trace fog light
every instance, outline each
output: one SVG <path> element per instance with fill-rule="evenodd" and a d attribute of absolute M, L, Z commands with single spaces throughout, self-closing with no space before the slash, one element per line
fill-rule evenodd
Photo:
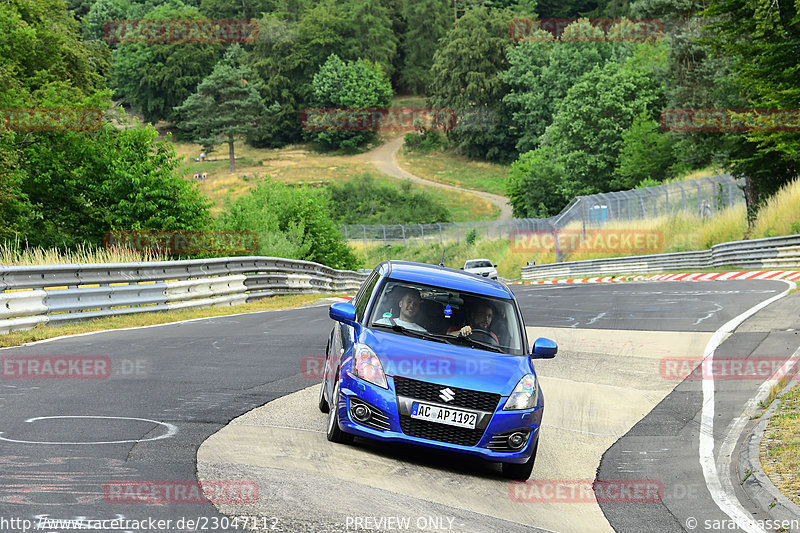
<path fill-rule="evenodd" d="M 366 406 L 362 404 L 358 404 L 353 407 L 352 412 L 354 418 L 360 422 L 364 422 L 368 421 L 371 417 L 371 410 Z"/>
<path fill-rule="evenodd" d="M 525 444 L 527 440 L 527 434 L 522 432 L 516 432 L 511 434 L 508 438 L 508 444 L 510 448 L 514 449 L 518 449 L 522 448 Z"/>

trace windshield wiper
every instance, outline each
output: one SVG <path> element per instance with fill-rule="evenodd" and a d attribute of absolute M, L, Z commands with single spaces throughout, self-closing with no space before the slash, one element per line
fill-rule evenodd
<path fill-rule="evenodd" d="M 478 347 L 500 353 L 503 353 L 503 350 L 498 346 L 480 341 L 473 339 L 468 336 L 455 336 L 450 338 L 462 340 L 467 342 L 473 347 Z"/>
<path fill-rule="evenodd" d="M 448 335 L 430 333 L 411 329 L 396 324 L 394 325 L 390 325 L 374 323 L 372 327 L 379 327 L 392 330 L 399 333 L 418 338 L 435 340 L 445 342 L 450 344 L 454 344 L 455 337 Z"/>

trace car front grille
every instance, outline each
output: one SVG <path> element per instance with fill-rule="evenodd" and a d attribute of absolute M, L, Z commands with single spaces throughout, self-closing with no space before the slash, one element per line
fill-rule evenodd
<path fill-rule="evenodd" d="M 395 377 L 394 382 L 397 395 L 454 407 L 459 407 L 473 410 L 484 411 L 493 413 L 498 406 L 501 395 L 446 386 L 400 377 Z M 446 403 L 440 396 L 442 389 L 450 389 L 454 398 Z"/>
<path fill-rule="evenodd" d="M 484 430 L 463 428 L 440 424 L 423 420 L 413 419 L 410 416 L 400 415 L 400 425 L 404 434 L 411 436 L 466 446 L 473 446 L 477 445 L 483 434 Z"/>
<path fill-rule="evenodd" d="M 447 386 L 400 377 L 394 377 L 396 395 L 421 401 L 426 401 L 455 408 L 460 408 L 493 413 L 498 406 L 501 395 Z M 475 429 L 463 428 L 412 418 L 406 414 L 399 415 L 401 429 L 406 435 L 466 446 L 474 446 L 478 444 L 485 430 L 485 425 Z M 446 402 L 441 396 L 443 389 L 449 389 L 451 400 Z"/>

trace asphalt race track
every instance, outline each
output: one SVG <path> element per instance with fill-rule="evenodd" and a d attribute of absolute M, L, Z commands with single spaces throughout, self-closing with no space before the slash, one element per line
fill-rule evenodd
<path fill-rule="evenodd" d="M 764 379 L 712 381 L 711 397 L 703 379 L 683 379 L 664 363 L 700 357 L 718 329 L 749 309 L 788 290 L 788 284 L 769 280 L 691 283 L 652 282 L 561 286 L 515 286 L 531 340 L 540 334 L 556 338 L 561 348 L 555 360 L 536 363 L 547 404 L 541 443 L 532 481 L 541 487 L 597 481 L 653 482 L 658 486 L 658 501 L 639 502 L 634 498 L 569 498 L 508 483 L 495 465 L 357 441 L 351 446 L 328 444 L 323 431 L 325 416 L 316 409 L 316 378 L 308 374 L 308 359 L 321 356 L 332 324 L 325 305 L 293 310 L 264 312 L 77 336 L 0 351 L 4 369 L 0 382 L 0 522 L 1 532 L 66 531 L 91 528 L 92 521 L 118 519 L 120 524 L 103 523 L 102 531 L 232 531 L 254 526 L 263 531 L 657 531 L 706 531 L 703 521 L 729 518 L 715 501 L 721 493 L 739 487 L 735 462 L 721 455 L 735 451 L 737 421 Z M 800 298 L 795 293 L 770 304 L 721 341 L 715 357 L 788 359 L 800 345 Z M 98 373 L 49 380 L 19 362 L 32 355 L 102 363 Z M 193 483 L 197 477 L 254 489 L 257 494 L 230 493 L 215 505 L 177 496 L 175 488 Z M 712 460 L 722 484 L 709 489 L 703 458 L 704 398 L 713 404 Z M 170 486 L 174 493 L 155 500 L 119 499 L 117 489 L 131 487 Z M 760 519 L 767 514 L 736 491 L 736 505 Z M 78 524 L 45 523 L 43 519 L 79 520 Z M 686 525 L 690 516 L 700 521 L 695 530 Z M 235 525 L 227 515 L 243 517 Z"/>

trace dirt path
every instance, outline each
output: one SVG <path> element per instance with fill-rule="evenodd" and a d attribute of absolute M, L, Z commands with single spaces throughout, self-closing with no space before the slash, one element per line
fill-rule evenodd
<path fill-rule="evenodd" d="M 501 212 L 499 220 L 510 220 L 512 216 L 512 208 L 508 203 L 508 199 L 502 196 L 486 192 L 477 191 L 427 180 L 410 173 L 399 166 L 396 157 L 397 152 L 402 146 L 405 135 L 401 135 L 361 156 L 371 161 L 379 171 L 392 177 L 409 180 L 420 184 L 472 194 L 481 198 L 500 208 Z"/>

